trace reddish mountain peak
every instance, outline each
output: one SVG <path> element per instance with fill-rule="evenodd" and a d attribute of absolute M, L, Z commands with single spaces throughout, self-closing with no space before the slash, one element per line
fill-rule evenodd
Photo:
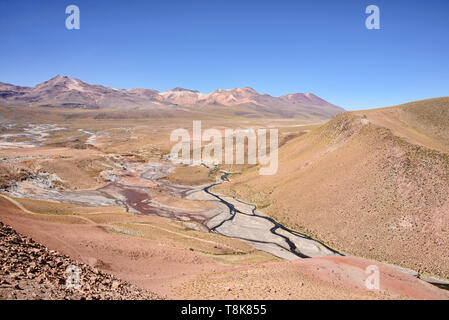
<path fill-rule="evenodd" d="M 280 97 L 282 99 L 291 101 L 302 102 L 309 102 L 318 98 L 317 96 L 311 93 L 295 93 L 291 94 L 287 94 Z"/>
<path fill-rule="evenodd" d="M 134 94 L 143 98 L 147 98 L 153 100 L 161 101 L 162 99 L 161 95 L 160 95 L 159 91 L 150 89 L 142 88 L 134 88 L 126 91 L 133 94 Z"/>
<path fill-rule="evenodd" d="M 54 77 L 43 83 L 64 83 L 68 82 L 79 81 L 81 82 L 82 81 L 74 78 L 71 78 L 67 76 L 62 76 L 58 75 Z"/>
<path fill-rule="evenodd" d="M 297 104 L 301 104 L 307 106 L 312 106 L 327 107 L 336 108 L 342 110 L 344 110 L 343 109 L 334 105 L 319 97 L 312 93 L 296 93 L 292 94 L 287 94 L 279 97 L 279 99 L 290 102 L 291 103 Z"/>
<path fill-rule="evenodd" d="M 215 95 L 213 96 L 222 95 L 242 95 L 249 96 L 260 95 L 257 91 L 250 87 L 243 87 L 243 88 L 223 89 L 219 89 L 209 95 Z"/>
<path fill-rule="evenodd" d="M 247 92 L 254 93 L 258 94 L 258 92 L 254 89 L 248 86 L 240 88 L 235 88 L 232 90 L 238 91 L 242 91 Z"/>
<path fill-rule="evenodd" d="M 199 91 L 195 90 L 188 89 L 179 87 L 175 87 L 177 88 L 174 88 L 168 91 L 179 92 L 186 92 L 199 93 Z"/>
<path fill-rule="evenodd" d="M 141 94 L 155 94 L 159 93 L 159 91 L 151 89 L 141 88 L 133 88 L 128 90 L 129 92 Z"/>
<path fill-rule="evenodd" d="M 58 75 L 42 83 L 39 84 L 34 88 L 38 88 L 51 86 L 62 85 L 66 85 L 70 83 L 84 83 L 80 80 L 76 79 L 67 77 L 68 76 L 62 76 Z"/>
<path fill-rule="evenodd" d="M 70 79 L 66 76 L 56 75 L 56 76 L 46 81 L 47 82 L 62 81 L 60 80 L 66 79 Z"/>

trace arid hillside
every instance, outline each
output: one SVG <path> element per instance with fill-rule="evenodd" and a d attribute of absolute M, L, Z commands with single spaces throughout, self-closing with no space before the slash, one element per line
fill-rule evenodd
<path fill-rule="evenodd" d="M 220 191 L 258 205 L 260 210 L 277 219 L 283 224 L 312 236 L 343 252 L 410 268 L 423 273 L 449 279 L 449 143 L 449 97 L 414 102 L 390 108 L 344 113 L 317 129 L 287 142 L 279 149 L 279 169 L 277 174 L 272 176 L 260 176 L 256 167 L 230 177 L 233 182 L 219 187 Z"/>
<path fill-rule="evenodd" d="M 394 134 L 403 138 L 409 142 L 445 152 L 449 152 L 449 97 L 444 97 L 409 103 L 395 107 L 374 110 L 367 114 L 370 120 L 374 123 L 391 129 Z"/>

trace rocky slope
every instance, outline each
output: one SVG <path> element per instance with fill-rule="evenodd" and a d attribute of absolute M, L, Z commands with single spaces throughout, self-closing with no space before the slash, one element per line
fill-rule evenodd
<path fill-rule="evenodd" d="M 1 264 L 0 277 L 0 299 L 103 299 L 157 299 L 161 297 L 141 289 L 87 265 L 78 263 L 68 257 L 51 250 L 27 237 L 20 235 L 10 227 L 0 222 L 0 260 Z M 80 288 L 67 289 L 66 282 L 71 272 L 66 269 L 70 266 L 76 266 L 79 270 Z"/>

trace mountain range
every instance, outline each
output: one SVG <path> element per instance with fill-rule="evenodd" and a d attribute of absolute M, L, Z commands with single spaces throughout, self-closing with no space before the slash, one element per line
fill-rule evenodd
<path fill-rule="evenodd" d="M 330 119 L 344 110 L 311 93 L 302 93 L 288 94 L 276 97 L 266 94 L 261 94 L 249 87 L 229 89 L 231 90 L 220 89 L 208 94 L 200 93 L 199 91 L 181 88 L 176 88 L 163 92 L 155 90 L 142 88 L 130 89 L 117 89 L 95 84 L 90 84 L 77 79 L 64 76 L 57 76 L 47 81 L 39 84 L 34 87 L 24 87 L 0 82 L 0 105 L 9 106 L 19 106 L 92 109 L 153 109 L 166 110 L 174 107 L 189 111 L 202 110 L 208 110 L 212 107 L 224 107 L 237 115 L 251 117 L 296 118 L 323 120 Z"/>

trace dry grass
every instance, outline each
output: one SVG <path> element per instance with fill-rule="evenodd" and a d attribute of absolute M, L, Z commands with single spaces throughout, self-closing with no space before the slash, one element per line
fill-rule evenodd
<path fill-rule="evenodd" d="M 183 185 L 200 185 L 209 184 L 215 181 L 215 176 L 208 168 L 202 167 L 194 166 L 196 167 L 188 166 L 177 167 L 174 173 L 170 174 L 166 179 L 172 183 Z"/>
<path fill-rule="evenodd" d="M 42 200 L 23 199 L 15 198 L 14 199 L 23 205 L 27 209 L 33 212 L 41 214 L 60 215 L 67 215 L 88 214 L 92 215 L 100 213 L 106 217 L 110 214 L 115 213 L 124 213 L 126 209 L 119 207 L 87 207 L 79 206 L 72 204 L 54 202 Z"/>
<path fill-rule="evenodd" d="M 258 299 L 282 300 L 313 299 L 378 299 L 387 297 L 367 292 L 363 292 L 354 288 L 349 289 L 325 282 L 309 276 L 299 268 L 295 269 L 280 265 L 276 268 L 269 268 L 262 266 L 255 266 L 251 269 L 239 270 L 224 273 L 202 275 L 177 288 L 173 291 L 177 293 L 181 299 L 240 299 L 244 300 L 257 298 Z"/>
<path fill-rule="evenodd" d="M 64 159 L 53 159 L 40 162 L 40 165 L 43 171 L 54 173 L 63 180 L 63 184 L 65 188 L 71 190 L 96 188 L 104 184 L 97 178 L 100 172 L 109 168 L 105 164 L 111 163 L 105 157 L 89 156 L 87 153 L 86 157 L 63 160 Z"/>

